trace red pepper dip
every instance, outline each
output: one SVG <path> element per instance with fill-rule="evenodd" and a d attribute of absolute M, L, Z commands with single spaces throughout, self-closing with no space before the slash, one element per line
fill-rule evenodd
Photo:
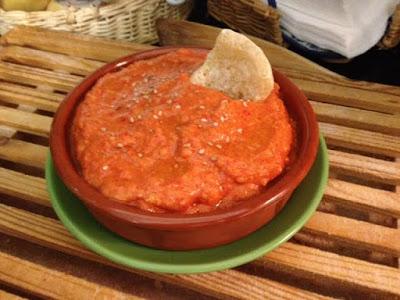
<path fill-rule="evenodd" d="M 190 74 L 204 62 L 206 55 L 205 51 L 182 49 L 158 57 L 134 63 L 120 71 L 108 74 L 98 81 L 78 107 L 73 123 L 72 135 L 75 152 L 85 180 L 112 200 L 135 206 L 150 212 L 176 212 L 186 214 L 211 211 L 222 206 L 226 207 L 256 194 L 270 181 L 281 173 L 287 164 L 294 139 L 293 127 L 280 96 L 277 84 L 265 101 L 246 101 L 231 98 L 221 92 L 192 84 L 190 80 Z"/>

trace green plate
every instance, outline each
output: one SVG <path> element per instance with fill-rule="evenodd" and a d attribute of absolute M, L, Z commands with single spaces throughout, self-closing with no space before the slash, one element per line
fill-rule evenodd
<path fill-rule="evenodd" d="M 300 185 L 284 208 L 272 221 L 255 232 L 242 239 L 227 245 L 205 250 L 185 251 L 168 251 L 149 248 L 129 241 L 111 232 L 96 221 L 86 208 L 66 187 L 57 175 L 50 154 L 48 157 L 46 167 L 46 178 L 53 207 L 61 221 L 74 236 L 90 249 L 116 263 L 126 266 L 155 272 L 176 273 L 194 273 L 215 271 L 235 267 L 253 260 L 270 251 L 289 239 L 302 227 L 315 211 L 319 204 L 328 178 L 328 161 L 326 145 L 321 136 L 317 158 L 310 172 Z"/>

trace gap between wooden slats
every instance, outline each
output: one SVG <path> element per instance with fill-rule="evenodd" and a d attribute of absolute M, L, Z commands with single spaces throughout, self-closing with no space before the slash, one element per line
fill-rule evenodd
<path fill-rule="evenodd" d="M 87 59 L 85 59 L 68 55 L 59 54 L 17 46 L 8 46 L 0 50 L 0 59 L 4 61 L 14 62 L 28 66 L 54 70 L 61 70 L 72 73 L 82 75 L 86 75 L 101 67 L 104 63 Z"/>
<path fill-rule="evenodd" d="M 42 89 L 34 88 L 28 86 L 24 86 L 24 85 L 5 82 L 0 81 L 0 90 L 3 91 L 10 92 L 13 94 L 21 95 L 24 96 L 28 96 L 58 103 L 62 101 L 63 100 L 65 96 L 60 94 L 54 93 L 53 92 L 48 90 L 46 91 Z"/>
<path fill-rule="evenodd" d="M 359 150 L 373 154 L 380 154 L 395 157 L 400 156 L 400 138 L 381 133 L 373 132 L 365 130 L 352 128 L 338 125 L 321 122 L 319 122 L 320 131 L 324 136 L 328 145 L 334 146 L 338 146 L 356 150 Z"/>
<path fill-rule="evenodd" d="M 244 274 L 240 272 L 232 270 L 195 275 L 172 275 L 152 273 L 129 268 L 117 265 L 93 253 L 85 248 L 69 234 L 62 224 L 55 220 L 4 205 L 0 203 L 0 231 L 7 234 L 67 253 L 120 268 L 152 278 L 158 279 L 220 298 L 239 299 L 291 299 L 295 298 L 308 299 L 323 299 L 324 297 L 293 287 L 282 284 L 266 279 Z"/>
<path fill-rule="evenodd" d="M 61 272 L 48 269 L 38 264 L 30 262 L 8 254 L 0 252 L 0 280 L 6 284 L 29 292 L 37 296 L 54 299 L 133 299 L 143 299 L 136 296 L 126 294 L 110 288 L 104 287 L 96 283 L 92 283 L 81 278 L 65 274 Z"/>
<path fill-rule="evenodd" d="M 384 109 L 384 112 L 391 114 L 400 113 L 400 89 L 395 86 L 356 80 L 352 80 L 337 74 L 334 76 L 329 75 L 324 72 L 308 71 L 303 69 L 285 68 L 281 70 L 289 77 L 305 89 L 308 93 L 310 97 L 313 95 L 323 102 L 331 101 L 322 99 L 332 94 L 335 96 L 341 96 L 341 104 L 347 104 L 348 102 L 351 107 L 354 101 L 364 103 L 367 107 L 360 107 L 368 110 L 377 111 Z M 390 108 L 388 107 L 394 108 L 394 111 L 385 110 Z M 325 96 L 321 98 L 317 95 Z"/>
<path fill-rule="evenodd" d="M 111 40 L 107 40 L 103 38 L 96 38 L 92 36 L 87 36 L 57 31 L 51 31 L 36 27 L 31 27 L 19 26 L 10 31 L 1 38 L 2 45 L 12 45 L 25 46 L 46 51 L 70 55 L 76 57 L 87 58 L 107 62 L 130 53 L 148 49 L 152 46 Z"/>
<path fill-rule="evenodd" d="M 333 150 L 328 150 L 329 161 L 331 170 L 338 173 L 372 181 L 381 182 L 387 184 L 394 184 L 392 185 L 400 184 L 400 167 L 394 162 L 368 157 L 363 155 L 346 153 L 341 151 Z"/>
<path fill-rule="evenodd" d="M 57 109 L 59 105 L 59 103 L 27 95 L 17 94 L 16 93 L 2 90 L 0 90 L 0 100 L 6 102 L 6 103 L 19 104 L 34 106 L 35 108 L 51 112 L 55 112 Z"/>
<path fill-rule="evenodd" d="M 3 300 L 22 300 L 27 298 L 23 298 L 19 296 L 12 294 L 9 293 L 2 290 L 0 290 L 0 299 Z"/>
<path fill-rule="evenodd" d="M 32 113 L 22 111 L 15 109 L 0 106 L 0 124 L 7 125 L 11 127 L 15 128 L 21 131 L 30 133 L 35 134 L 41 136 L 48 137 L 52 121 L 52 118 Z"/>
<path fill-rule="evenodd" d="M 400 295 L 400 288 L 397 283 L 400 279 L 400 272 L 395 269 L 333 254 L 315 249 L 290 243 L 286 243 L 264 257 L 255 261 L 255 264 L 264 265 L 270 262 L 279 270 L 290 270 L 296 274 L 307 277 L 322 278 L 357 289 L 387 294 L 395 294 Z M 61 251 L 104 263 L 113 264 L 85 249 L 72 237 L 58 221 L 0 204 L 0 230 L 5 233 L 31 241 Z M 233 270 L 195 275 L 169 275 L 150 273 L 127 269 L 147 276 L 154 277 L 197 290 L 204 293 L 208 291 L 208 295 L 241 298 L 264 299 L 270 289 L 269 280 L 259 278 L 254 285 L 256 276 L 245 275 Z M 260 286 L 262 281 L 266 285 Z"/>
<path fill-rule="evenodd" d="M 48 194 L 45 179 L 38 177 L 28 175 L 24 174 L 4 168 L 0 167 L 0 192 L 4 194 L 9 195 L 48 207 L 51 207 L 51 205 Z"/>
<path fill-rule="evenodd" d="M 400 235 L 397 229 L 386 227 L 335 215 L 317 211 L 306 224 L 303 229 L 304 231 L 319 235 L 326 236 L 343 244 L 347 244 L 360 249 L 374 250 L 392 255 L 400 258 Z"/>
<path fill-rule="evenodd" d="M 397 200 L 400 200 L 400 184 L 395 187 L 395 192 L 398 197 L 397 196 Z M 397 224 L 398 234 L 400 234 L 400 216 L 397 220 Z M 399 168 L 400 168 L 400 157 L 397 157 L 395 160 L 395 161 Z M 399 272 L 400 270 L 400 257 L 399 257 L 397 263 L 398 261 Z"/>
<path fill-rule="evenodd" d="M 391 115 L 359 109 L 343 106 L 311 101 L 312 106 L 316 114 L 319 121 L 336 124 L 349 127 L 363 129 L 375 132 L 380 132 L 400 136 L 400 115 Z"/>
<path fill-rule="evenodd" d="M 400 195 L 397 193 L 381 190 L 336 179 L 330 178 L 323 197 L 328 200 L 351 208 L 362 209 L 368 212 L 375 212 L 393 217 L 400 218 Z"/>
<path fill-rule="evenodd" d="M 57 72 L 36 68 L 5 62 L 0 62 L 0 79 L 11 82 L 37 86 L 40 85 L 46 85 L 56 90 L 68 92 L 74 88 L 82 79 L 82 77 L 63 73 Z"/>
<path fill-rule="evenodd" d="M 14 162 L 31 166 L 38 168 L 43 169 L 47 154 L 48 148 L 44 146 L 39 145 L 23 141 L 14 139 L 7 139 L 4 143 L 0 145 L 0 158 Z"/>

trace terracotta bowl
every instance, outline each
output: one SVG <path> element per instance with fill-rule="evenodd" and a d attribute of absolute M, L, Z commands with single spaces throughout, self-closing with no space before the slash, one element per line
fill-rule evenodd
<path fill-rule="evenodd" d="M 87 207 L 97 220 L 110 230 L 132 241 L 155 248 L 174 250 L 183 250 L 207 248 L 226 244 L 244 237 L 267 223 L 283 208 L 294 190 L 300 183 L 309 171 L 316 157 L 319 140 L 318 126 L 315 115 L 304 94 L 288 79 L 278 71 L 274 71 L 275 81 L 280 85 L 282 98 L 291 117 L 295 121 L 297 144 L 294 160 L 283 173 L 266 187 L 258 196 L 247 199 L 230 208 L 218 209 L 212 212 L 190 215 L 171 213 L 157 214 L 143 211 L 137 208 L 119 203 L 109 199 L 85 181 L 76 167 L 70 143 L 70 130 L 76 107 L 99 78 L 110 72 L 114 72 L 136 61 L 151 58 L 178 49 L 174 47 L 164 47 L 131 55 L 106 65 L 89 76 L 71 92 L 61 104 L 54 118 L 50 138 L 50 146 L 52 155 L 57 173 L 66 185 Z"/>

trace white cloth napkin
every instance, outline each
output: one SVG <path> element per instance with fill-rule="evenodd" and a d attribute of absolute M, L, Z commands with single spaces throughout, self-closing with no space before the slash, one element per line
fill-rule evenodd
<path fill-rule="evenodd" d="M 387 26 L 387 21 L 393 13 L 400 0 L 276 0 L 277 8 L 281 15 L 281 26 L 301 40 L 311 43 L 319 47 L 331 50 L 348 58 L 352 58 L 365 52 L 377 43 L 383 35 Z"/>

